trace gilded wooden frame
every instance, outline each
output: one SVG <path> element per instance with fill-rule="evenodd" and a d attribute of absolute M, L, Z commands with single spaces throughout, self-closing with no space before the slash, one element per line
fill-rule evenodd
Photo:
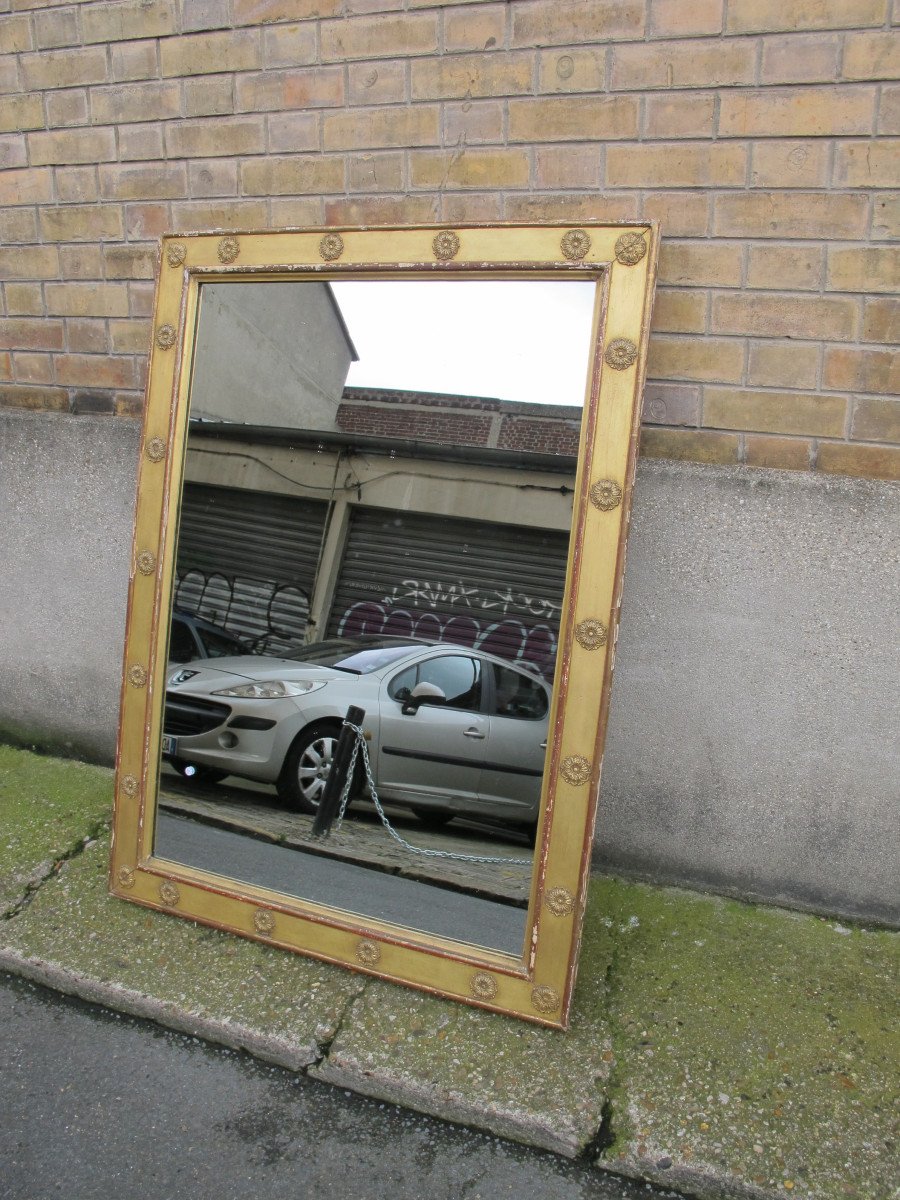
<path fill-rule="evenodd" d="M 122 688 L 110 888 L 116 896 L 393 981 L 550 1026 L 566 1028 L 577 964 L 622 589 L 625 551 L 659 231 L 650 221 L 629 224 L 446 226 L 174 235 L 161 240 L 151 359 L 141 452 Z M 359 917 L 156 858 L 152 852 L 166 658 L 166 618 L 171 602 L 176 521 L 171 518 L 180 494 L 188 415 L 188 390 L 200 282 L 235 276 L 322 279 L 381 276 L 445 276 L 463 271 L 482 278 L 571 277 L 597 280 L 592 361 L 584 414 L 547 764 L 523 957 L 517 957 Z"/>

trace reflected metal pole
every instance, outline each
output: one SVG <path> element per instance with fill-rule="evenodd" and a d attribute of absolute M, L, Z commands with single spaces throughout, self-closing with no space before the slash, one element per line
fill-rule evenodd
<path fill-rule="evenodd" d="M 356 734 L 348 725 L 342 725 L 334 755 L 311 831 L 312 837 L 327 837 L 339 809 L 341 797 L 346 781 Z M 365 711 L 356 706 L 349 706 L 345 720 L 355 726 L 360 727 L 365 717 Z"/>

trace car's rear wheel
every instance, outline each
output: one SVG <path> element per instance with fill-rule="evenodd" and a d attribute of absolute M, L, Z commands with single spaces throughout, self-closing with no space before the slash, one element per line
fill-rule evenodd
<path fill-rule="evenodd" d="M 312 814 L 317 812 L 331 767 L 339 735 L 339 726 L 329 724 L 312 727 L 301 732 L 290 747 L 276 786 L 279 796 L 288 807 L 296 811 Z"/>

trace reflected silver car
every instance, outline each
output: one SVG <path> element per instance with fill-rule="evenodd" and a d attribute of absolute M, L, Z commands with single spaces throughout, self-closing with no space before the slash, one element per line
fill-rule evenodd
<path fill-rule="evenodd" d="M 328 640 L 308 647 L 301 660 L 246 656 L 195 661 L 170 673 L 166 694 L 163 755 L 182 771 L 190 765 L 208 774 L 231 775 L 274 784 L 283 800 L 298 811 L 315 813 L 324 788 L 343 718 L 350 704 L 362 708 L 371 764 L 380 798 L 410 806 L 424 820 L 437 824 L 463 813 L 531 826 L 537 822 L 549 719 L 550 693 L 543 679 L 507 661 L 460 646 L 387 636 Z"/>

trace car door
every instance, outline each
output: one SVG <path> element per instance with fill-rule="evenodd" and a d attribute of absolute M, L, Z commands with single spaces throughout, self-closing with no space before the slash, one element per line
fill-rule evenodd
<path fill-rule="evenodd" d="M 548 688 L 538 679 L 511 666 L 485 662 L 485 705 L 489 718 L 489 726 L 479 790 L 483 814 L 529 823 L 537 819 L 539 808 L 547 741 L 550 697 Z"/>
<path fill-rule="evenodd" d="M 483 712 L 482 662 L 476 657 L 464 654 L 450 653 L 432 656 L 402 670 L 387 681 L 382 701 L 376 777 L 380 795 L 410 804 L 466 811 L 478 810 L 478 787 L 489 723 Z M 403 713 L 404 704 L 418 684 L 429 684 L 442 694 L 423 698 L 413 713 Z"/>

